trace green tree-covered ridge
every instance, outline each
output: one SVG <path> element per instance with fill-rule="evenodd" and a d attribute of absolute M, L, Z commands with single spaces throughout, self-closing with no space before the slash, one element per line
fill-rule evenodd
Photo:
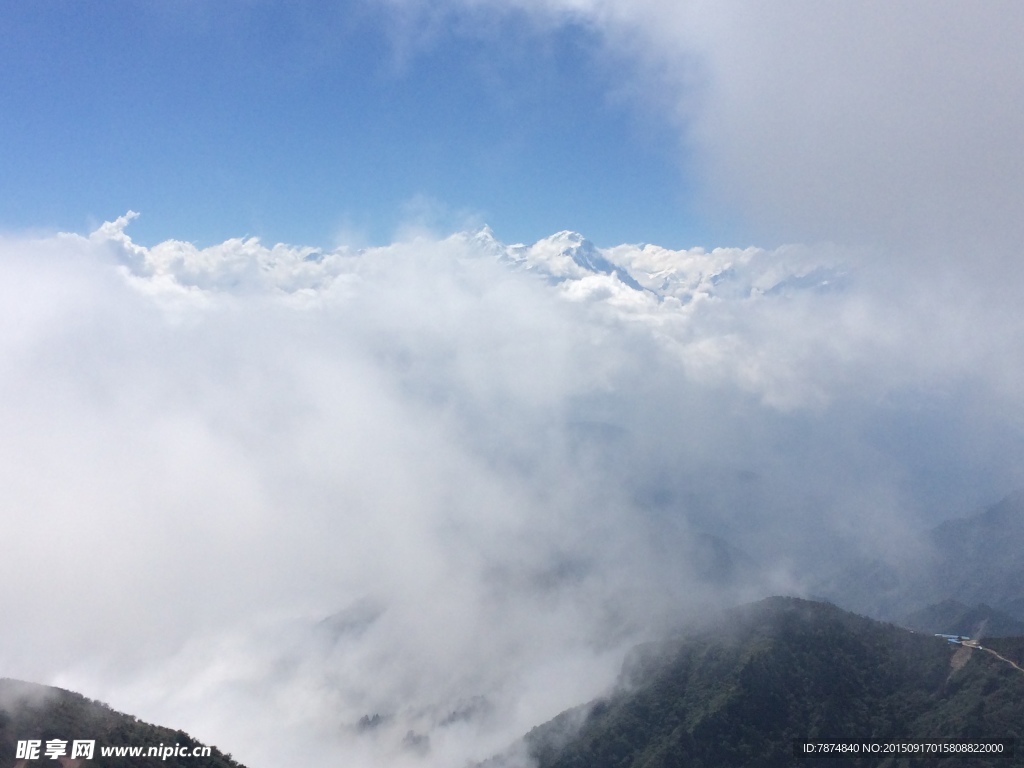
<path fill-rule="evenodd" d="M 727 766 L 862 765 L 969 766 L 1021 764 L 1021 760 L 956 759 L 900 761 L 868 759 L 818 761 L 792 758 L 792 740 L 973 740 L 1021 737 L 1024 726 L 1024 675 L 988 654 L 950 645 L 945 640 L 854 615 L 829 604 L 789 598 L 773 598 L 731 611 L 711 626 L 684 638 L 640 647 L 627 659 L 619 688 L 613 695 L 567 713 L 532 731 L 524 738 L 527 750 L 541 768 L 721 768 Z"/>
<path fill-rule="evenodd" d="M 44 759 L 29 761 L 15 759 L 17 740 L 38 739 L 95 740 L 97 745 L 94 759 L 75 763 L 98 768 L 236 768 L 245 768 L 227 755 L 212 747 L 210 757 L 164 758 L 156 757 L 100 757 L 99 746 L 150 746 L 179 744 L 190 748 L 203 745 L 184 732 L 145 723 L 132 716 L 115 711 L 106 705 L 70 691 L 0 677 L 0 768 L 12 768 L 16 766 L 52 766 L 60 764 L 56 760 Z"/>

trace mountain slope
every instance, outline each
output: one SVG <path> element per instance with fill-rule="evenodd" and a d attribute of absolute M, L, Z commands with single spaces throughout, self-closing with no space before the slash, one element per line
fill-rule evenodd
<path fill-rule="evenodd" d="M 946 521 L 931 531 L 931 539 L 942 558 L 941 566 L 944 570 L 943 586 L 947 594 L 968 604 L 987 603 L 1024 620 L 1024 514 L 1024 490 L 1008 496 L 998 503 L 973 517 Z"/>
<path fill-rule="evenodd" d="M 955 600 L 944 600 L 908 615 L 899 622 L 900 625 L 917 631 L 961 635 L 977 639 L 994 637 L 1017 636 L 1024 636 L 1024 622 L 984 604 L 969 606 Z"/>
<path fill-rule="evenodd" d="M 860 561 L 851 564 L 835 577 L 815 589 L 816 593 L 854 611 L 890 620 L 903 618 L 930 605 L 951 599 L 970 606 L 984 604 L 1024 622 L 1024 492 L 1017 492 L 975 515 L 947 521 L 922 534 L 921 539 L 927 557 L 909 562 Z"/>
<path fill-rule="evenodd" d="M 210 748 L 209 756 L 191 756 L 191 749 L 205 746 L 183 732 L 148 724 L 70 691 L 0 677 L 0 768 L 59 765 L 58 759 L 47 759 L 41 751 L 39 760 L 17 760 L 17 742 L 27 740 L 63 740 L 68 742 L 66 766 L 81 766 L 150 768 L 244 768 L 238 763 L 215 748 Z M 73 740 L 95 740 L 94 758 L 86 761 L 70 760 L 70 745 Z M 101 747 L 135 746 L 144 748 L 141 756 L 101 756 Z M 176 744 L 189 755 L 148 756 L 144 752 L 150 747 L 175 747 Z"/>
<path fill-rule="evenodd" d="M 1024 736 L 1024 675 L 986 653 L 953 646 L 934 636 L 918 634 L 845 612 L 831 605 L 787 598 L 772 598 L 731 612 L 708 629 L 683 639 L 639 648 L 624 666 L 621 685 L 615 694 L 532 730 L 524 742 L 539 768 L 660 768 L 714 766 L 792 766 L 792 740 L 886 740 L 1011 738 Z M 958 670 L 950 663 L 956 652 L 971 657 Z M 857 759 L 852 765 L 896 765 L 877 759 Z M 985 760 L 962 760 L 957 765 L 988 765 Z M 915 760 L 914 766 L 939 765 L 939 760 Z M 810 766 L 820 762 L 807 758 L 795 764 Z"/>

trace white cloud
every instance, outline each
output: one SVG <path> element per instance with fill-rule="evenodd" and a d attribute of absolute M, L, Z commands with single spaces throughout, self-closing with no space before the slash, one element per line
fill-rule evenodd
<path fill-rule="evenodd" d="M 254 766 L 342 755 L 348 765 L 445 764 L 487 755 L 538 721 L 594 692 L 611 678 L 622 648 L 707 601 L 796 588 L 834 547 L 898 541 L 940 497 L 951 506 L 991 499 L 1021 480 L 1018 466 L 1021 358 L 1016 331 L 970 296 L 891 285 L 890 274 L 847 264 L 847 251 L 804 248 L 671 251 L 648 245 L 598 249 L 568 232 L 531 245 L 505 246 L 488 231 L 333 252 L 235 239 L 203 250 L 174 240 L 146 248 L 131 242 L 124 217 L 90 235 L 0 241 L 3 370 L 0 374 L 0 494 L 6 538 L 21 554 L 0 561 L 5 590 L 0 609 L 12 628 L 0 645 L 4 673 L 60 683 L 218 742 Z M 739 567 L 734 582 L 713 583 L 716 563 L 707 535 L 722 536 L 761 562 Z M 410 730 L 431 738 L 426 756 L 402 742 Z M 379 727 L 359 730 L 360 717 L 383 716 Z"/>

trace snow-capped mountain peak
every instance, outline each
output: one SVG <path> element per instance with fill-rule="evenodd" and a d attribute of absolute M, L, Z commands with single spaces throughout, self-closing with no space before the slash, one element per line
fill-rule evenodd
<path fill-rule="evenodd" d="M 578 232 L 565 230 L 528 245 L 517 244 L 507 248 L 505 260 L 514 265 L 543 275 L 551 282 L 557 284 L 569 280 L 578 280 L 596 275 L 613 276 L 634 290 L 643 291 L 643 287 L 622 267 L 611 262 L 600 249 Z"/>

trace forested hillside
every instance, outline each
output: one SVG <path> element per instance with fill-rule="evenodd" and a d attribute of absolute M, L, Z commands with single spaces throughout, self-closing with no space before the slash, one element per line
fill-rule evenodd
<path fill-rule="evenodd" d="M 892 742 L 1021 738 L 1024 733 L 1024 673 L 986 653 L 848 613 L 832 605 L 789 598 L 773 598 L 729 612 L 710 627 L 682 639 L 641 647 L 627 660 L 617 692 L 532 730 L 525 738 L 526 750 L 541 768 L 688 768 L 736 766 L 842 765 L 834 760 L 793 759 L 793 740 L 838 741 L 888 740 Z M 947 759 L 892 760 L 859 758 L 844 764 L 868 766 L 909 765 L 954 765 Z M 1005 759 L 956 760 L 956 766 L 1010 765 Z"/>
<path fill-rule="evenodd" d="M 186 733 L 145 723 L 132 716 L 115 711 L 103 704 L 65 690 L 0 677 L 0 768 L 59 765 L 108 768 L 245 768 L 215 748 L 210 748 L 208 756 L 192 756 L 192 750 L 203 745 Z M 74 739 L 95 741 L 94 757 L 89 760 L 72 759 L 70 748 L 64 756 L 47 759 L 41 748 L 38 760 L 17 759 L 17 742 L 39 739 L 44 750 L 46 741 L 55 740 L 67 741 L 69 748 Z M 102 756 L 101 747 L 142 747 L 142 755 L 127 755 Z M 151 747 L 175 748 L 176 753 L 163 756 L 148 756 L 145 751 Z"/>

